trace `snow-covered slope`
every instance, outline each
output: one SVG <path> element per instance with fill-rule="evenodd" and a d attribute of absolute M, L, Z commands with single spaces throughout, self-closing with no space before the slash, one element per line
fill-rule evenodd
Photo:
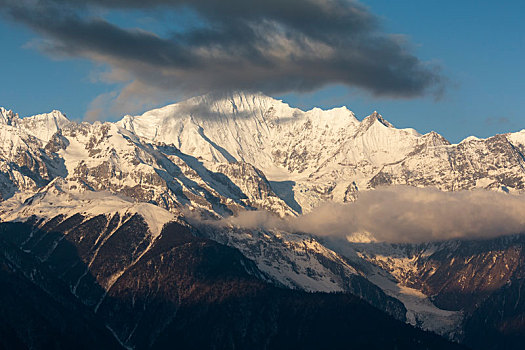
<path fill-rule="evenodd" d="M 359 243 L 349 242 L 345 239 L 330 238 L 323 240 L 324 246 L 332 249 L 351 263 L 361 267 L 368 280 L 381 288 L 385 293 L 402 301 L 407 310 L 407 322 L 420 327 L 454 339 L 461 338 L 461 323 L 463 319 L 463 311 L 443 309 L 434 305 L 429 296 L 421 291 L 417 286 L 409 282 L 413 276 L 418 274 L 418 263 L 427 258 L 437 251 L 439 245 L 429 245 L 424 248 L 419 247 L 391 245 L 386 243 Z"/>
<path fill-rule="evenodd" d="M 41 140 L 42 142 L 47 143 L 56 132 L 71 123 L 60 111 L 55 110 L 49 113 L 41 114 L 17 120 L 16 125 L 20 126 L 24 130 L 35 137 Z"/>
<path fill-rule="evenodd" d="M 37 218 L 46 222 L 58 216 L 70 217 L 79 214 L 88 219 L 101 215 L 113 215 L 118 214 L 122 217 L 129 217 L 135 215 L 141 216 L 147 224 L 153 237 L 158 236 L 166 223 L 177 220 L 176 215 L 153 204 L 135 201 L 130 198 L 115 195 L 105 191 L 94 191 L 86 188 L 80 183 L 73 181 L 68 181 L 61 178 L 57 178 L 49 184 L 39 190 L 36 194 L 28 196 L 23 193 L 19 193 L 3 203 L 0 209 L 0 220 L 6 222 L 25 222 L 33 218 Z"/>
<path fill-rule="evenodd" d="M 355 257 L 372 265 L 368 270 L 368 279 L 382 287 L 387 294 L 395 296 L 404 303 L 408 310 L 407 319 L 425 328 L 444 334 L 448 334 L 457 340 L 473 337 L 480 337 L 491 343 L 484 344 L 494 348 L 502 339 L 495 340 L 487 333 L 491 327 L 499 327 L 498 331 L 490 330 L 497 333 L 522 332 L 522 328 L 516 325 L 520 323 L 525 313 L 521 297 L 525 257 L 524 247 L 525 234 L 518 234 L 482 240 L 455 240 L 417 244 L 390 244 L 386 243 L 364 244 L 345 242 L 341 240 L 325 242 L 326 246 L 333 248 L 338 253 L 355 261 Z M 472 335 L 473 329 L 478 333 Z M 469 341 L 473 343 L 479 343 L 474 340 Z M 483 323 L 478 323 L 481 317 Z"/>

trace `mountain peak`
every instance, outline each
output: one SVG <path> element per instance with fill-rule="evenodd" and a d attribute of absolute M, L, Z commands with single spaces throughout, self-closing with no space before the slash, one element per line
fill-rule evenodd
<path fill-rule="evenodd" d="M 57 122 L 58 123 L 69 123 L 70 121 L 61 111 L 57 110 L 52 110 L 51 112 L 47 113 L 39 114 L 23 118 L 25 120 L 52 120 Z"/>
<path fill-rule="evenodd" d="M 423 134 L 422 140 L 424 140 L 428 146 L 437 146 L 450 145 L 450 143 L 448 140 L 438 133 L 434 131 L 430 131 L 430 132 L 424 135 Z"/>
<path fill-rule="evenodd" d="M 18 118 L 18 115 L 11 110 L 7 110 L 6 108 L 2 107 L 0 107 L 0 124 L 10 125 L 14 122 L 12 121 Z"/>
<path fill-rule="evenodd" d="M 54 134 L 65 126 L 72 122 L 61 112 L 57 110 L 54 110 L 49 113 L 35 115 L 17 120 L 17 125 L 28 133 L 45 142 L 48 142 Z"/>
<path fill-rule="evenodd" d="M 371 126 L 376 122 L 378 122 L 384 126 L 390 128 L 394 128 L 394 126 L 385 119 L 376 111 L 375 111 L 370 115 L 368 116 L 363 119 L 362 123 L 366 128 L 367 129 Z"/>

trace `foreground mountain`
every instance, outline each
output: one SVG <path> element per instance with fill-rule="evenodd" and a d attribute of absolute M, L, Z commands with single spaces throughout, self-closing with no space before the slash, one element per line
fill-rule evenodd
<path fill-rule="evenodd" d="M 2 345 L 12 348 L 67 348 L 79 341 L 84 348 L 204 348 L 239 348 L 264 349 L 296 347 L 314 349 L 327 346 L 331 348 L 364 347 L 375 349 L 390 347 L 409 349 L 461 348 L 439 337 L 408 326 L 349 294 L 306 293 L 277 287 L 264 281 L 266 277 L 253 263 L 236 250 L 206 239 L 196 238 L 188 225 L 174 222 L 168 224 L 154 236 L 141 213 L 127 214 L 109 212 L 105 214 L 87 214 L 61 215 L 48 219 L 32 217 L 24 223 L 0 223 L 0 276 L 6 298 L 0 306 L 4 316 L 0 322 Z"/>
<path fill-rule="evenodd" d="M 86 307 L 71 330 L 55 322 L 54 334 L 91 328 L 95 318 L 109 329 L 93 328 L 104 347 L 116 338 L 122 345 L 140 348 L 161 347 L 177 338 L 180 344 L 190 347 L 189 341 L 202 341 L 195 348 L 215 341 L 221 347 L 269 347 L 287 342 L 320 345 L 304 334 L 328 337 L 337 345 L 351 341 L 339 335 L 348 333 L 356 343 L 374 338 L 376 348 L 393 341 L 402 348 L 425 344 L 431 349 L 437 339 L 398 324 L 391 317 L 481 349 L 520 348 L 525 312 L 520 298 L 523 278 L 522 237 L 403 245 L 352 242 L 317 237 L 266 225 L 224 225 L 220 220 L 245 211 L 264 210 L 278 217 L 294 217 L 308 212 L 324 201 L 355 202 L 360 193 L 380 186 L 401 184 L 449 191 L 483 189 L 519 194 L 524 187 L 525 131 L 483 139 L 469 138 L 455 145 L 433 132 L 422 135 L 411 129 L 397 129 L 376 112 L 360 121 L 347 109 L 301 111 L 261 94 L 235 94 L 225 97 L 203 96 L 113 123 L 75 123 L 56 111 L 24 119 L 0 107 L 0 210 L 4 245 L 27 261 L 52 285 L 57 284 L 70 302 L 65 307 L 62 298 L 50 302 L 48 289 L 11 259 L 14 253 L 6 253 L 6 285 L 40 285 L 21 307 L 24 312 L 35 309 L 30 300 L 46 299 L 51 314 Z M 30 346 L 18 332 L 17 317 L 11 316 L 0 329 L 16 344 Z M 376 321 L 385 337 L 377 340 L 368 333 Z M 234 324 L 222 317 L 231 313 L 237 315 Z M 304 324 L 289 326 L 294 318 L 304 320 Z M 215 325 L 206 324 L 211 317 L 220 320 Z M 211 332 L 195 336 L 196 329 Z"/>
<path fill-rule="evenodd" d="M 17 246 L 11 243 L 6 236 L 7 232 L 15 230 L 15 236 L 22 232 L 15 227 L 4 224 L 0 224 L 0 294 L 1 298 L 0 309 L 2 316 L 0 323 L 0 348 L 5 349 L 65 349 L 69 348 L 90 349 L 99 348 L 116 349 L 120 347 L 118 342 L 104 325 L 99 322 L 93 312 L 73 296 L 70 291 L 57 277 L 54 273 L 31 254 L 23 251 Z"/>

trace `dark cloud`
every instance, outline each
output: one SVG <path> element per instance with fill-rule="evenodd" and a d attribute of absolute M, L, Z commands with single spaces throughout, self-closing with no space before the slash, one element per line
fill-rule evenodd
<path fill-rule="evenodd" d="M 388 35 L 382 32 L 376 17 L 360 4 L 350 0 L 156 0 L 149 1 L 129 0 L 0 0 L 0 5 L 4 13 L 40 33 L 47 39 L 41 48 L 53 54 L 87 58 L 107 64 L 143 86 L 194 94 L 220 90 L 255 90 L 270 93 L 281 93 L 291 91 L 310 91 L 329 84 L 341 84 L 364 89 L 377 96 L 412 97 L 440 90 L 442 79 L 436 67 L 429 66 L 413 55 L 401 37 Z M 164 37 L 137 29 L 124 29 L 102 18 L 88 15 L 99 8 L 115 10 L 193 11 L 202 21 L 201 25 Z"/>

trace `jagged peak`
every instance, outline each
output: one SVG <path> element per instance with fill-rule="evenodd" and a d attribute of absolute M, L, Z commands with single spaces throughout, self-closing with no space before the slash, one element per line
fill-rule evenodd
<path fill-rule="evenodd" d="M 472 142 L 480 141 L 484 140 L 484 139 L 476 137 L 477 136 L 471 135 L 460 141 L 459 144 L 467 143 Z"/>
<path fill-rule="evenodd" d="M 357 121 L 355 114 L 349 109 L 345 106 L 341 106 L 339 107 L 335 107 L 328 109 L 324 109 L 317 107 L 315 107 L 303 113 L 318 113 L 321 115 L 337 116 L 341 116 L 346 118 L 349 117 L 356 120 Z"/>
<path fill-rule="evenodd" d="M 50 112 L 17 119 L 13 124 L 20 129 L 37 138 L 44 142 L 48 142 L 56 132 L 62 129 L 72 123 L 63 113 L 57 110 L 54 110 Z"/>
<path fill-rule="evenodd" d="M 459 142 L 458 144 L 465 144 L 473 142 L 482 142 L 493 141 L 497 140 L 505 142 L 511 142 L 511 139 L 515 139 L 516 135 L 520 135 L 520 132 L 516 133 L 512 133 L 498 134 L 485 138 L 480 138 L 472 135 L 467 137 Z"/>
<path fill-rule="evenodd" d="M 262 112 L 264 117 L 264 112 L 272 108 L 281 110 L 285 109 L 290 110 L 296 110 L 281 100 L 276 99 L 259 92 L 245 92 L 235 91 L 237 92 L 219 93 L 211 93 L 186 100 L 176 104 L 183 110 L 188 109 L 194 115 L 200 113 L 206 117 L 222 115 L 229 117 L 245 117 L 246 113 L 250 114 L 254 112 Z"/>
<path fill-rule="evenodd" d="M 247 103 L 252 103 L 255 101 L 263 101 L 280 102 L 280 100 L 275 99 L 260 92 L 254 92 L 232 91 L 233 92 L 214 93 L 210 93 L 192 98 L 186 101 L 190 101 L 196 103 L 200 103 L 204 102 L 209 104 L 225 102 L 229 103 L 233 105 L 241 105 Z"/>
<path fill-rule="evenodd" d="M 0 106 L 0 113 L 5 114 L 13 114 L 14 116 L 14 112 L 13 111 L 6 108 L 2 106 Z"/>
<path fill-rule="evenodd" d="M 379 123 L 384 126 L 388 128 L 394 128 L 394 126 L 385 119 L 376 111 L 373 112 L 373 113 L 363 119 L 361 123 L 361 129 L 367 130 L 369 128 L 375 123 Z"/>
<path fill-rule="evenodd" d="M 376 120 L 387 127 L 391 128 L 395 128 L 394 127 L 392 124 L 382 117 L 383 116 L 376 111 L 374 111 L 369 117 Z"/>
<path fill-rule="evenodd" d="M 280 100 L 275 99 L 260 92 L 247 92 L 235 91 L 233 92 L 209 93 L 189 98 L 167 106 L 165 107 L 175 106 L 194 105 L 225 106 L 239 109 L 241 106 L 249 106 L 259 102 L 283 102 Z"/>
<path fill-rule="evenodd" d="M 9 110 L 3 107 L 0 107 L 0 124 L 11 125 L 12 125 L 13 121 L 14 120 L 18 119 L 18 114 L 15 113 L 11 110 Z"/>
<path fill-rule="evenodd" d="M 266 111 L 272 107 L 277 108 L 285 108 L 292 109 L 290 106 L 280 100 L 274 99 L 261 93 L 237 92 L 231 92 L 227 93 L 209 93 L 201 96 L 197 96 L 158 108 L 150 110 L 139 116 L 134 116 L 126 115 L 117 123 L 121 125 L 127 125 L 133 122 L 137 118 L 160 119 L 176 117 L 177 118 L 184 118 L 189 117 L 201 119 L 208 119 L 224 117 L 233 118 L 240 117 L 244 117 L 248 114 Z"/>

